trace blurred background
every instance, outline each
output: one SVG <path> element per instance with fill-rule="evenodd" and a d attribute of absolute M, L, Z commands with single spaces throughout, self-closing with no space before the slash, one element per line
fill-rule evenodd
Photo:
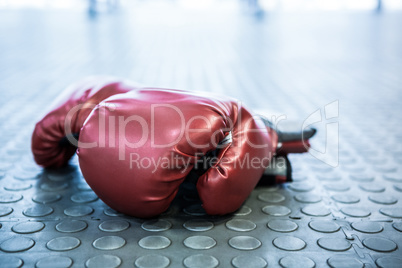
<path fill-rule="evenodd" d="M 169 2 L 177 7 L 196 8 L 213 8 L 221 4 L 234 7 L 238 6 L 240 1 L 258 7 L 264 11 L 288 11 L 295 10 L 302 11 L 310 10 L 315 11 L 330 10 L 334 11 L 357 10 L 376 10 L 385 8 L 387 10 L 401 9 L 402 5 L 401 0 L 341 0 L 337 1 L 333 0 L 282 0 L 231 0 L 208 0 L 204 1 L 186 0 L 171 0 L 166 1 L 160 0 L 141 1 L 117 0 L 99 0 L 95 1 L 91 0 L 35 0 L 31 1 L 25 0 L 1 0 L 1 7 L 14 8 L 51 8 L 74 9 L 79 9 L 94 8 L 94 5 L 113 6 L 120 5 L 126 7 L 133 4 L 137 7 L 139 3 L 147 3 L 151 2 L 157 5 L 166 3 L 163 2 Z"/>
<path fill-rule="evenodd" d="M 215 92 L 236 97 L 248 106 L 270 118 L 312 120 L 319 130 L 312 144 L 318 158 L 331 156 L 335 161 L 332 167 L 308 154 L 292 157 L 295 183 L 272 188 L 255 190 L 246 205 L 236 217 L 254 221 L 259 227 L 250 233 L 263 242 L 262 248 L 247 253 L 251 264 L 258 266 L 257 254 L 275 268 L 285 255 L 303 267 L 344 267 L 348 263 L 352 267 L 400 267 L 402 250 L 402 208 L 399 200 L 402 190 L 402 0 L 126 0 L 0 0 L 0 264 L 17 267 L 24 261 L 28 267 L 44 267 L 35 262 L 40 258 L 50 256 L 45 243 L 62 234 L 55 229 L 56 223 L 70 216 L 64 209 L 71 206 L 78 211 L 89 207 L 90 212 L 77 218 L 88 223 L 89 228 L 75 235 L 82 238 L 82 246 L 68 253 L 72 260 L 63 266 L 83 267 L 87 259 L 101 254 L 90 243 L 104 234 L 98 228 L 99 223 L 112 217 L 130 222 L 132 228 L 119 234 L 129 242 L 123 249 L 111 252 L 123 260 L 123 267 L 132 267 L 135 259 L 153 252 L 138 247 L 137 241 L 148 234 L 141 225 L 144 221 L 123 216 L 104 205 L 92 192 L 79 173 L 76 158 L 71 162 L 77 173 L 49 175 L 34 163 L 30 150 L 30 140 L 34 125 L 49 109 L 68 85 L 88 75 L 112 75 L 131 79 L 148 86 Z M 268 229 L 267 222 L 277 216 L 264 214 L 262 208 L 272 200 L 288 211 L 280 218 L 298 223 L 286 239 L 296 236 L 308 243 L 306 248 L 295 253 L 273 247 L 272 240 L 285 234 Z M 185 248 L 182 242 L 190 233 L 182 227 L 185 219 L 202 215 L 196 206 L 194 213 L 164 215 L 175 227 L 163 233 L 174 240 L 173 245 L 160 253 L 169 257 L 173 267 L 179 267 L 194 251 Z M 227 229 L 221 219 L 211 231 L 204 232 L 218 241 L 217 247 L 208 252 L 218 258 L 223 267 L 228 267 L 242 251 L 229 247 L 227 240 L 238 233 Z M 12 227 L 16 221 L 26 221 L 36 219 L 46 223 L 46 229 L 31 230 L 32 234 L 22 235 L 36 241 L 34 248 L 31 240 L 21 240 Z M 327 219 L 339 228 L 332 231 L 310 226 L 312 219 Z M 327 247 L 319 246 L 316 239 L 328 237 Z M 101 267 L 103 258 L 98 262 L 86 267 Z M 364 228 L 352 227 L 354 222 L 361 222 Z M 10 248 L 21 253 L 4 253 Z M 264 202 L 265 195 L 274 199 Z M 329 140 L 334 147 L 327 148 Z M 199 263 L 203 267 L 216 267 Z"/>
<path fill-rule="evenodd" d="M 400 106 L 402 81 L 402 0 L 203 0 L 88 0 L 0 0 L 0 103 L 3 108 L 0 122 L 9 129 L 2 139 L 6 141 L 16 136 L 15 129 L 20 133 L 23 125 L 28 137 L 34 122 L 43 116 L 53 101 L 67 85 L 88 75 L 99 74 L 112 75 L 131 79 L 150 86 L 208 91 L 230 95 L 239 99 L 255 110 L 267 114 L 282 115 L 303 120 L 318 109 L 337 100 L 339 113 L 344 116 L 340 124 L 367 123 L 369 129 L 373 121 L 393 125 L 398 122 L 402 113 Z"/>

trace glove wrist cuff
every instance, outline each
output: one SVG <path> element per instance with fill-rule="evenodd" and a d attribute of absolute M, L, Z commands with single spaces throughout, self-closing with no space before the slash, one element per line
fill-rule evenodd
<path fill-rule="evenodd" d="M 261 186 L 268 185 L 280 184 L 293 181 L 292 176 L 292 169 L 291 164 L 287 156 L 276 156 L 272 158 L 272 159 L 269 166 L 265 169 L 263 174 L 258 184 L 259 185 Z"/>

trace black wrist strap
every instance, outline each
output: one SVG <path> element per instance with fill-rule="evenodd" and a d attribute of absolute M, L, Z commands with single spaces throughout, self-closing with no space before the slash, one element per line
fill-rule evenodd
<path fill-rule="evenodd" d="M 283 156 L 277 156 L 273 157 L 271 161 L 269 166 L 265 169 L 264 173 L 261 178 L 258 184 L 260 186 L 279 184 L 293 181 L 292 178 L 292 171 L 291 164 L 287 156 Z"/>
<path fill-rule="evenodd" d="M 303 129 L 302 122 L 294 121 L 282 120 L 284 121 L 279 121 L 277 125 L 275 125 L 265 117 L 260 115 L 259 116 L 266 126 L 276 131 L 278 138 L 278 142 L 282 142 L 297 141 L 307 140 L 314 136 L 316 132 L 316 129 L 309 127 Z"/>

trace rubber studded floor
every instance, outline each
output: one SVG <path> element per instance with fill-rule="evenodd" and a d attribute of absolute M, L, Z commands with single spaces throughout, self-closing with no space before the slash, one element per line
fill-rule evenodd
<path fill-rule="evenodd" d="M 398 13 L 373 14 L 369 13 L 271 14 L 256 17 L 236 9 L 221 8 L 197 11 L 177 8 L 171 2 L 162 8 L 140 3 L 133 10 L 125 9 L 88 18 L 84 11 L 36 10 L 0 10 L 0 267 L 291 267 L 402 267 L 402 93 L 402 16 Z M 171 208 L 158 218 L 149 220 L 127 217 L 107 207 L 91 190 L 81 175 L 76 157 L 66 169 L 45 171 L 34 164 L 30 151 L 30 137 L 34 124 L 49 108 L 51 104 L 68 84 L 89 74 L 110 74 L 132 79 L 148 85 L 195 90 L 213 91 L 237 97 L 257 111 L 283 118 L 304 120 L 317 112 L 323 122 L 315 124 L 319 131 L 312 143 L 319 159 L 310 154 L 291 156 L 295 182 L 283 185 L 256 188 L 240 210 L 224 217 L 205 216 L 193 186 L 184 184 Z M 326 153 L 340 157 L 333 167 L 327 164 L 323 145 L 339 139 L 338 151 Z"/>

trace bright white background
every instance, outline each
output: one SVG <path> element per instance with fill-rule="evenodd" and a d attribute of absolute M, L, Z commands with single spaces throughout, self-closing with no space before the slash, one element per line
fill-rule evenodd
<path fill-rule="evenodd" d="M 378 0 L 261 0 L 257 2 L 261 8 L 266 11 L 288 12 L 291 11 L 312 11 L 329 10 L 334 11 L 357 10 L 375 10 L 378 6 Z M 253 0 L 165 0 L 148 0 L 150 1 L 140 0 L 114 0 L 124 6 L 133 6 L 140 5 L 145 3 L 149 5 L 151 3 L 157 6 L 169 4 L 177 5 L 177 7 L 192 9 L 213 8 L 238 8 L 244 6 L 245 3 L 253 3 Z M 56 8 L 79 9 L 84 9 L 88 7 L 88 0 L 0 0 L 0 8 Z M 381 0 L 381 5 L 383 10 L 402 10 L 402 0 Z M 98 3 L 105 4 L 108 0 L 98 0 Z"/>

